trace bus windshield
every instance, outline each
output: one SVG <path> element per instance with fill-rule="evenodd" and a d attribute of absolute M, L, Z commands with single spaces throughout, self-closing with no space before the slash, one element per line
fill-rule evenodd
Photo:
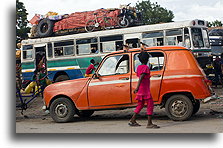
<path fill-rule="evenodd" d="M 203 36 L 202 37 L 202 32 L 201 28 L 191 28 L 192 39 L 194 47 L 204 47 Z"/>

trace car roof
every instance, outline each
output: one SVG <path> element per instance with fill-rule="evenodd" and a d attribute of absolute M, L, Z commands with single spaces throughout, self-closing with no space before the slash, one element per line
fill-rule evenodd
<path fill-rule="evenodd" d="M 167 51 L 168 49 L 168 51 L 175 50 L 189 50 L 187 48 L 180 46 L 155 46 L 151 47 L 146 47 L 145 49 L 146 51 L 159 50 Z M 139 48 L 133 48 L 128 50 L 130 52 L 136 52 L 142 50 Z M 119 53 L 123 53 L 126 51 L 122 50 L 120 50 L 118 51 L 113 52 L 110 54 Z"/>

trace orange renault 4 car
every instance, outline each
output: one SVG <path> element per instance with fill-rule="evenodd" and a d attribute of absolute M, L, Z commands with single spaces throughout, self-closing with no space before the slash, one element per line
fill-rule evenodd
<path fill-rule="evenodd" d="M 95 73 L 92 77 L 65 81 L 49 85 L 44 92 L 44 97 L 46 108 L 50 110 L 50 114 L 54 121 L 59 122 L 67 122 L 71 120 L 75 114 L 79 115 L 81 117 L 88 117 L 92 115 L 94 111 L 110 109 L 120 109 L 134 107 L 137 105 L 133 91 L 136 88 L 138 79 L 136 76 L 136 68 L 140 63 L 137 56 L 140 52 L 140 49 L 132 49 L 127 52 L 123 51 L 114 52 L 105 56 L 99 65 Z M 205 75 L 191 52 L 185 48 L 173 46 L 167 46 L 163 47 L 154 47 L 146 48 L 146 51 L 150 54 L 149 63 L 148 61 L 151 71 L 151 92 L 155 104 L 165 108 L 167 116 L 173 120 L 186 120 L 198 111 L 200 106 L 200 100 L 212 97 L 212 92 L 210 88 L 207 84 L 207 80 Z"/>

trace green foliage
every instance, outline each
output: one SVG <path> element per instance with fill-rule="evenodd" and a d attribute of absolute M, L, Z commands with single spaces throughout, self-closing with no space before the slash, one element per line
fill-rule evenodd
<path fill-rule="evenodd" d="M 223 23 L 221 21 L 217 20 L 216 20 L 212 22 L 208 22 L 208 27 L 222 27 L 223 25 Z"/>
<path fill-rule="evenodd" d="M 172 22 L 172 20 L 174 17 L 174 15 L 172 11 L 162 7 L 156 2 L 157 3 L 151 3 L 150 0 L 146 0 L 146 1 L 139 2 L 139 0 L 136 4 L 136 9 L 141 12 L 142 12 L 143 18 L 143 23 L 146 24 L 155 24 L 159 23 Z"/>
<path fill-rule="evenodd" d="M 24 4 L 21 2 L 18 1 L 20 0 L 16 0 L 16 43 L 21 42 L 21 40 L 28 38 L 28 32 L 30 31 L 30 27 L 26 26 L 28 25 L 27 15 L 29 14 L 25 11 L 27 11 L 25 8 Z"/>

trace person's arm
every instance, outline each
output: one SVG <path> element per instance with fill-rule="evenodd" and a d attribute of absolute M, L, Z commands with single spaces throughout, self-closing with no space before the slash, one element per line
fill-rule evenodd
<path fill-rule="evenodd" d="M 142 81 L 142 80 L 145 76 L 147 74 L 143 73 L 140 75 L 140 76 L 136 89 L 135 88 L 134 93 L 137 93 L 140 85 Z"/>

